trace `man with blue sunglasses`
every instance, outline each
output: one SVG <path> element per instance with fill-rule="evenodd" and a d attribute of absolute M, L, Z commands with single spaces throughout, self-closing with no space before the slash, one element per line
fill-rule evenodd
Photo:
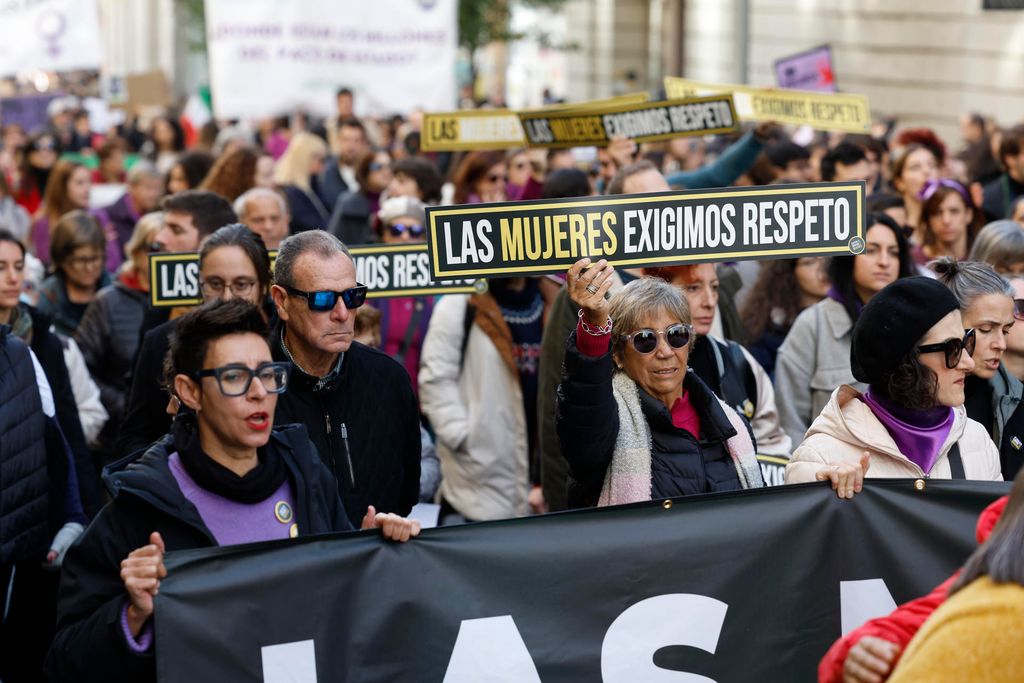
<path fill-rule="evenodd" d="M 348 515 L 357 525 L 369 504 L 381 511 L 407 515 L 418 499 L 420 468 L 419 408 L 407 373 L 400 364 L 379 351 L 353 341 L 356 309 L 366 301 L 367 287 L 357 282 L 354 263 L 345 245 L 325 230 L 311 230 L 294 235 L 281 242 L 275 266 L 275 282 L 271 292 L 281 322 L 271 337 L 274 360 L 290 362 L 293 367 L 288 390 L 279 401 L 274 424 L 304 423 L 323 461 L 335 476 Z"/>

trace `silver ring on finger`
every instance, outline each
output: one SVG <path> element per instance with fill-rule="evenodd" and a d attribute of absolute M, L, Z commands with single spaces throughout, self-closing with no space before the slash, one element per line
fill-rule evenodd
<path fill-rule="evenodd" d="M 593 284 L 591 283 L 586 286 L 586 290 L 590 293 L 592 294 L 596 294 L 598 292 L 598 288 Z"/>

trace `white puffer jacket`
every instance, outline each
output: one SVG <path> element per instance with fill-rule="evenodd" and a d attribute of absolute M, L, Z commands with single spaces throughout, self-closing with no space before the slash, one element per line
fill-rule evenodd
<path fill-rule="evenodd" d="M 998 450 L 982 425 L 967 417 L 965 409 L 961 406 L 954 408 L 954 420 L 950 432 L 930 473 L 923 472 L 921 468 L 901 453 L 887 430 L 861 398 L 860 392 L 845 384 L 834 392 L 830 400 L 811 426 L 801 446 L 797 448 L 786 468 L 785 479 L 786 484 L 815 481 L 815 475 L 823 465 L 846 464 L 859 464 L 861 456 L 866 452 L 871 456 L 867 478 L 924 478 L 951 479 L 948 454 L 954 443 L 958 443 L 966 479 L 1002 481 L 1002 477 Z"/>

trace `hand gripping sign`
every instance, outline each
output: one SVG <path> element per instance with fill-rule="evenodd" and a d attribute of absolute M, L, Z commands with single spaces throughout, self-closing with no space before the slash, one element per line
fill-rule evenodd
<path fill-rule="evenodd" d="M 435 295 L 457 293 L 474 293 L 486 291 L 486 282 L 470 280 L 435 281 L 430 278 L 429 264 L 425 243 L 413 244 L 350 246 L 355 263 L 357 281 L 367 286 L 369 299 L 408 296 Z M 202 303 L 199 285 L 198 253 L 150 253 L 150 284 L 151 304 L 156 307 L 191 306 Z M 270 251 L 272 268 L 276 258 L 276 251 Z"/>
<path fill-rule="evenodd" d="M 845 182 L 733 188 L 426 208 L 431 276 L 437 281 L 482 277 L 508 277 L 563 272 L 579 258 L 606 259 L 615 266 L 642 267 L 678 264 L 860 253 L 864 248 L 864 182 Z"/>

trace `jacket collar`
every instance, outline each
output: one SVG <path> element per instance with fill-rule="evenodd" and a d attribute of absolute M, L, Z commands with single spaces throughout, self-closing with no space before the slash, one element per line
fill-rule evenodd
<path fill-rule="evenodd" d="M 988 381 L 993 390 L 993 396 L 998 397 L 997 404 L 999 400 L 1008 400 L 1018 404 L 1024 396 L 1024 384 L 1014 376 L 1010 374 L 1003 363 L 1000 363 L 997 373 Z"/>
<path fill-rule="evenodd" d="M 168 457 L 174 452 L 173 437 L 167 434 L 144 451 L 138 451 L 105 467 L 102 474 L 103 480 L 113 498 L 123 495 L 129 495 L 140 499 L 162 512 L 191 526 L 204 535 L 212 545 L 217 545 L 215 538 L 203 521 L 194 505 L 184 496 L 169 466 Z M 311 450 L 304 425 L 286 425 L 273 429 L 266 448 L 275 448 L 288 469 L 295 493 L 299 529 L 311 529 L 309 485 L 317 475 L 318 458 L 303 457 L 305 451 L 300 447 L 305 442 Z"/>
<path fill-rule="evenodd" d="M 333 390 L 338 385 L 345 374 L 348 364 L 343 361 L 347 353 L 340 353 L 332 371 L 324 377 L 317 377 L 309 374 L 297 365 L 284 343 L 286 324 L 281 320 L 272 333 L 272 357 L 276 360 L 290 363 L 294 369 L 289 378 L 289 387 L 316 393 Z"/>
<path fill-rule="evenodd" d="M 692 369 L 688 369 L 684 378 L 683 387 L 689 394 L 690 401 L 699 417 L 701 430 L 707 442 L 717 442 L 724 441 L 736 435 L 736 432 L 722 408 L 717 397 Z M 663 403 L 652 397 L 637 384 L 642 408 L 645 414 L 667 425 L 672 425 L 670 410 Z"/>
<path fill-rule="evenodd" d="M 832 335 L 836 339 L 840 339 L 848 335 L 851 331 L 853 327 L 853 322 L 845 308 L 838 302 L 832 299 L 825 298 L 820 305 L 821 312 Z"/>

